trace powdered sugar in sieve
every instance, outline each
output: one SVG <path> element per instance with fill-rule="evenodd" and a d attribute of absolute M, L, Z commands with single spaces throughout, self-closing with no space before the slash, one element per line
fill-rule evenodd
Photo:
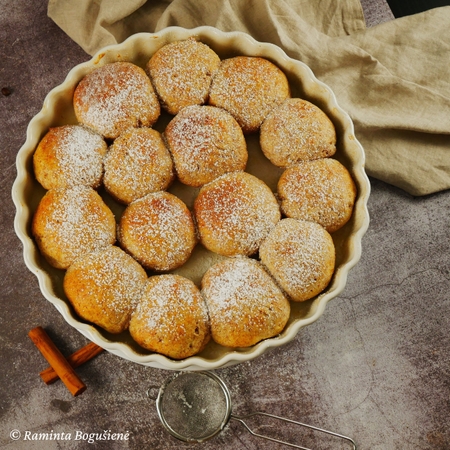
<path fill-rule="evenodd" d="M 231 398 L 229 390 L 222 380 L 211 372 L 181 372 L 167 379 L 159 391 L 156 401 L 157 412 L 165 428 L 175 437 L 185 442 L 194 443 L 199 443 L 218 435 L 231 418 L 243 424 L 250 433 L 255 436 L 292 447 L 305 450 L 311 449 L 254 432 L 244 421 L 254 416 L 262 416 L 301 426 L 345 440 L 353 446 L 353 450 L 357 448 L 355 442 L 350 438 L 336 433 L 288 419 L 261 412 L 257 412 L 244 416 L 236 416 L 231 414 Z"/>

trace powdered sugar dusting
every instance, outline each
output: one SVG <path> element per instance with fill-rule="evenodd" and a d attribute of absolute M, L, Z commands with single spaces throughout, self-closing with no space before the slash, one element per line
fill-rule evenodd
<path fill-rule="evenodd" d="M 351 216 L 356 195 L 356 189 L 353 181 L 347 169 L 336 160 L 328 158 L 311 161 L 306 161 L 286 169 L 280 178 L 278 185 L 278 191 L 281 201 L 282 211 L 289 217 L 317 222 L 331 232 L 335 231 L 343 226 Z"/>
<path fill-rule="evenodd" d="M 336 133 L 333 124 L 326 114 L 315 105 L 305 100 L 298 98 L 287 99 L 270 112 L 261 127 L 260 141 L 262 151 L 275 166 L 287 167 L 300 161 L 311 160 L 332 156 L 336 150 Z"/>
<path fill-rule="evenodd" d="M 62 242 L 70 242 L 77 238 L 79 244 L 83 245 L 85 243 L 92 242 L 95 248 L 99 248 L 104 246 L 111 241 L 110 222 L 112 215 L 109 210 L 105 209 L 101 198 L 93 191 L 78 186 L 62 191 L 58 191 L 61 195 L 60 202 L 55 203 L 52 216 L 53 222 L 47 222 L 48 226 L 53 232 L 57 231 Z"/>
<path fill-rule="evenodd" d="M 155 53 L 148 63 L 147 70 L 151 78 L 162 105 L 169 113 L 176 114 L 184 107 L 191 105 L 201 105 L 207 101 L 212 77 L 219 65 L 220 59 L 217 54 L 206 45 L 192 38 L 184 41 L 179 41 L 168 44 Z"/>
<path fill-rule="evenodd" d="M 98 186 L 100 182 L 103 171 L 103 157 L 106 152 L 106 144 L 101 136 L 81 126 L 68 126 L 67 132 L 63 134 L 60 145 L 56 150 L 56 156 L 60 163 L 61 170 L 66 176 L 67 184 L 81 184 L 89 186 Z"/>
<path fill-rule="evenodd" d="M 209 104 L 220 107 L 230 112 L 236 119 L 243 129 L 244 133 L 256 131 L 270 111 L 290 96 L 289 84 L 285 75 L 279 68 L 266 59 L 256 57 L 237 56 L 222 61 L 220 68 L 214 78 L 211 87 Z"/>
<path fill-rule="evenodd" d="M 234 172 L 220 177 L 205 186 L 200 192 L 194 204 L 194 210 L 202 243 L 208 248 L 220 254 L 231 256 L 239 254 L 251 255 L 256 252 L 262 241 L 280 219 L 280 212 L 278 204 L 272 192 L 261 180 L 245 172 Z"/>
<path fill-rule="evenodd" d="M 206 299 L 210 314 L 213 338 L 224 345 L 237 346 L 252 345 L 263 338 L 272 336 L 283 329 L 289 315 L 290 310 L 288 301 L 274 282 L 257 261 L 246 257 L 238 257 L 225 260 L 214 265 L 206 273 L 202 281 L 202 293 Z"/>
<path fill-rule="evenodd" d="M 281 220 L 261 246 L 259 253 L 262 262 L 277 281 L 293 300 L 301 301 L 311 298 L 323 290 L 329 282 L 334 269 L 335 254 L 333 240 L 324 228 L 314 222 L 302 221 L 288 218 Z"/>
<path fill-rule="evenodd" d="M 205 303 L 193 284 L 191 286 L 188 282 L 180 283 L 179 277 L 170 275 L 166 276 L 162 275 L 155 278 L 155 282 L 148 284 L 145 294 L 148 298 L 151 298 L 152 307 L 148 308 L 146 302 L 140 302 L 136 311 L 136 318 L 140 320 L 145 319 L 146 325 L 150 328 L 156 329 L 162 324 L 166 327 L 170 326 L 170 321 L 166 322 L 168 317 L 175 317 L 180 309 L 189 310 L 189 309 L 196 310 L 201 320 L 208 322 L 208 312 Z M 180 322 L 179 326 L 183 327 L 186 325 Z"/>
<path fill-rule="evenodd" d="M 121 219 L 119 227 L 119 239 L 122 245 L 139 261 L 147 268 L 159 271 L 171 270 L 183 264 L 189 257 L 196 243 L 195 229 L 191 214 L 184 203 L 174 195 L 162 191 L 156 193 L 152 193 L 130 204 L 125 211 Z"/>
<path fill-rule="evenodd" d="M 147 276 L 143 268 L 130 256 L 115 246 L 109 246 L 104 250 L 90 253 L 78 259 L 69 267 L 64 280 L 64 287 L 69 299 L 74 305 L 80 315 L 86 319 L 96 323 L 111 332 L 120 332 L 128 326 L 131 314 L 138 302 Z"/>
<path fill-rule="evenodd" d="M 199 290 L 192 281 L 178 275 L 167 274 L 152 276 L 147 281 L 141 299 L 132 316 L 130 324 L 130 332 L 134 339 L 148 349 L 162 353 L 177 359 L 186 357 L 199 352 L 210 339 L 210 332 L 208 311 Z"/>
<path fill-rule="evenodd" d="M 184 183 L 193 186 L 200 186 L 212 180 L 225 173 L 245 169 L 248 157 L 245 138 L 240 127 L 233 117 L 224 110 L 210 106 L 189 106 L 182 109 L 169 124 L 165 131 L 165 136 L 172 154 L 179 179 Z"/>
<path fill-rule="evenodd" d="M 104 183 L 105 187 L 118 201 L 127 204 L 149 193 L 166 189 L 174 179 L 173 163 L 168 150 L 165 146 L 161 135 L 155 130 L 147 128 L 130 129 L 117 138 L 110 148 L 105 160 L 105 168 Z"/>
<path fill-rule="evenodd" d="M 113 214 L 104 203 L 102 199 L 93 189 L 82 186 L 75 186 L 71 188 L 51 190 L 43 198 L 34 218 L 33 228 L 38 241 L 48 255 L 56 260 L 57 267 L 67 268 L 73 260 L 85 253 L 99 249 L 115 242 L 115 231 L 116 224 Z"/>
<path fill-rule="evenodd" d="M 265 284 L 255 283 L 255 280 L 261 281 L 261 274 L 255 267 L 255 261 L 238 257 L 232 260 L 219 264 L 208 271 L 203 280 L 203 293 L 208 300 L 209 308 L 216 314 L 223 317 L 226 320 L 231 320 L 235 316 L 241 316 L 247 312 L 241 306 L 249 307 L 249 302 L 259 301 L 264 297 L 266 288 Z"/>
<path fill-rule="evenodd" d="M 142 290 L 144 282 L 147 278 L 145 271 L 132 257 L 128 255 L 119 248 L 114 246 L 110 246 L 104 251 L 89 253 L 80 263 L 79 259 L 75 265 L 81 270 L 83 278 L 91 283 L 102 295 L 99 299 L 99 305 L 115 311 L 119 313 L 127 311 L 136 305 Z M 94 269 L 92 272 L 90 268 Z"/>
<path fill-rule="evenodd" d="M 42 186 L 47 189 L 79 185 L 84 185 L 96 188 L 100 185 L 103 173 L 103 159 L 108 147 L 102 137 L 85 127 L 74 125 L 65 125 L 59 127 L 51 128 L 40 142 L 33 157 L 35 176 Z"/>
<path fill-rule="evenodd" d="M 150 81 L 143 69 L 131 63 L 117 62 L 100 67 L 84 77 L 76 88 L 74 95 L 74 105 L 76 115 L 79 121 L 96 130 L 104 136 L 110 138 L 115 138 L 122 132 L 131 127 L 150 126 L 156 121 L 160 113 L 160 106 Z"/>

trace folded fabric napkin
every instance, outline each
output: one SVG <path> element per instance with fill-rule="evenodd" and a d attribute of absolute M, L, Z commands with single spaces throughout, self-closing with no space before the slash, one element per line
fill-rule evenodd
<path fill-rule="evenodd" d="M 369 175 L 401 188 L 413 195 L 424 195 L 450 188 L 450 7 L 437 8 L 426 12 L 390 21 L 367 29 L 359 0 L 209 0 L 203 3 L 196 0 L 77 0 L 49 0 L 48 15 L 91 56 L 104 46 L 120 42 L 136 32 L 156 32 L 168 26 L 194 27 L 204 25 L 213 26 L 223 31 L 241 31 L 249 34 L 257 40 L 278 45 L 291 57 L 302 61 L 310 67 L 318 78 L 332 88 L 341 107 L 349 113 L 355 123 L 355 133 L 366 152 L 366 170 Z"/>

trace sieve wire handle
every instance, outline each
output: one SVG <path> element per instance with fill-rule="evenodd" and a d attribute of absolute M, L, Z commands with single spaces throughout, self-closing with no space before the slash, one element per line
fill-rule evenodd
<path fill-rule="evenodd" d="M 274 415 L 266 413 L 260 412 L 255 412 L 244 416 L 239 416 L 231 415 L 231 419 L 238 421 L 245 426 L 246 429 L 253 435 L 267 440 L 286 445 L 292 447 L 304 450 L 312 450 L 305 447 L 295 444 L 287 442 L 265 435 L 259 434 L 253 431 L 245 422 L 245 420 L 258 415 L 267 417 L 298 425 L 336 437 L 347 441 L 353 445 L 353 450 L 357 450 L 355 442 L 350 438 L 346 436 L 330 431 L 296 421 Z"/>

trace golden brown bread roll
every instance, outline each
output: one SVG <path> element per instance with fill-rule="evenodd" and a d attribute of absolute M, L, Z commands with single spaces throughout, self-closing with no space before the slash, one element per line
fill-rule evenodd
<path fill-rule="evenodd" d="M 116 200 L 124 204 L 128 204 L 137 199 L 149 193 L 167 189 L 175 177 L 171 155 L 165 145 L 161 135 L 158 131 L 148 128 L 131 128 L 119 136 L 110 147 L 104 161 L 105 169 L 103 182 L 106 189 Z"/>
<path fill-rule="evenodd" d="M 102 250 L 86 254 L 77 259 L 68 269 L 64 277 L 63 284 L 64 290 L 70 302 L 78 315 L 84 319 L 97 325 L 111 333 L 119 333 L 128 328 L 131 314 L 140 298 L 147 276 L 146 272 L 133 258 L 118 247 L 111 245 Z"/>
<path fill-rule="evenodd" d="M 38 145 L 33 156 L 34 173 L 39 183 L 46 189 L 60 188 L 81 185 L 97 188 L 101 185 L 103 173 L 103 162 L 107 149 L 107 145 L 102 136 L 86 127 L 77 125 L 66 125 L 50 128 Z"/>
<path fill-rule="evenodd" d="M 34 215 L 32 225 L 32 233 L 42 254 L 52 266 L 61 269 L 67 269 L 76 259 L 84 254 L 100 249 L 114 243 L 116 238 L 116 224 L 114 216 L 101 197 L 94 189 L 83 186 L 75 186 L 70 188 L 62 188 L 49 190 L 41 200 Z"/>
<path fill-rule="evenodd" d="M 233 172 L 224 175 L 203 186 L 194 202 L 194 212 L 201 243 L 208 249 L 223 256 L 245 255 L 249 256 L 257 252 L 259 245 L 280 219 L 281 215 L 278 203 L 273 193 L 267 185 L 256 177 L 246 172 Z"/>
<path fill-rule="evenodd" d="M 336 151 L 336 132 L 333 124 L 326 114 L 314 104 L 299 98 L 292 98 L 286 100 L 270 112 L 261 126 L 260 135 L 261 148 L 266 157 L 275 165 L 281 167 L 287 167 L 301 161 L 310 160 L 332 156 Z"/>
<path fill-rule="evenodd" d="M 349 172 L 339 161 L 329 158 L 302 162 L 285 170 L 278 181 L 278 192 L 281 203 L 282 212 L 288 217 L 313 221 L 318 223 L 331 233 L 342 227 L 351 217 L 356 196 L 356 188 Z"/>
<path fill-rule="evenodd" d="M 325 289 L 329 283 L 333 274 L 335 265 L 335 249 L 333 241 L 329 233 L 321 226 L 314 222 L 286 218 L 281 220 L 261 245 L 259 252 L 261 261 L 292 301 L 303 301 L 313 298 Z"/>
<path fill-rule="evenodd" d="M 211 106 L 189 106 L 182 109 L 170 122 L 166 128 L 164 134 L 169 148 L 173 158 L 178 179 L 186 185 L 197 187 L 207 183 L 225 173 L 245 169 L 248 157 L 246 141 L 240 127 L 234 118 L 225 110 Z"/>
<path fill-rule="evenodd" d="M 205 44 L 197 41 L 193 37 L 186 40 L 173 42 L 165 45 L 155 52 L 147 63 L 146 70 L 151 79 L 163 109 L 171 114 L 175 115 L 184 107 L 191 105 L 201 105 L 207 102 L 212 77 L 219 65 L 220 59 L 216 53 Z"/>
<path fill-rule="evenodd" d="M 253 259 L 245 257 L 236 257 L 226 259 L 212 266 L 204 275 L 202 281 L 202 293 L 206 301 L 210 315 L 212 338 L 219 344 L 229 347 L 248 347 L 264 339 L 276 336 L 283 330 L 289 318 L 291 305 L 281 290 L 259 262 Z"/>
<path fill-rule="evenodd" d="M 150 80 L 143 69 L 133 63 L 120 61 L 101 66 L 85 76 L 76 87 L 73 98 L 73 103 L 76 116 L 79 122 L 95 130 L 106 138 L 115 138 L 130 127 L 153 126 L 160 114 L 160 105 Z"/>
<path fill-rule="evenodd" d="M 191 280 L 178 275 L 168 274 L 152 276 L 146 281 L 141 298 L 131 318 L 129 329 L 132 338 L 140 345 L 149 350 L 163 354 L 174 359 L 180 359 L 195 355 L 203 349 L 210 340 L 210 328 L 207 307 L 199 290 Z"/>
<path fill-rule="evenodd" d="M 176 196 L 164 191 L 151 193 L 129 204 L 125 210 L 119 223 L 118 238 L 121 246 L 146 268 L 156 271 L 166 271 L 174 269 L 184 264 L 190 256 L 197 242 L 195 227 L 192 216 L 186 205 Z"/>
<path fill-rule="evenodd" d="M 268 60 L 260 57 L 238 56 L 223 60 L 213 78 L 210 91 L 209 104 L 223 108 L 233 115 L 242 128 L 245 134 L 256 132 L 265 118 L 274 107 L 282 103 L 286 98 L 290 97 L 290 87 L 286 76 L 277 66 Z"/>

